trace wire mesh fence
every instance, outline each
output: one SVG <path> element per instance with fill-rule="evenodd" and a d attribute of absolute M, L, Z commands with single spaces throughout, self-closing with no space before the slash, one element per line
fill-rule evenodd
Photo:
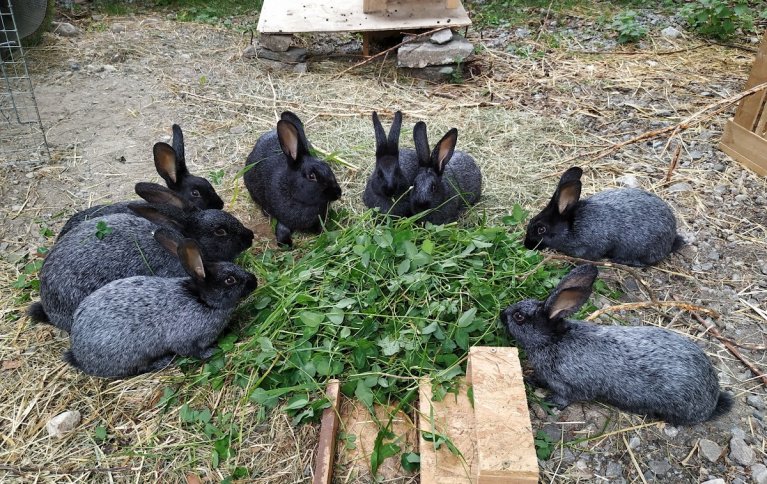
<path fill-rule="evenodd" d="M 0 0 L 0 69 L 2 73 L 0 84 L 0 165 L 24 163 L 42 163 L 50 160 L 50 155 L 34 92 L 32 83 L 26 63 L 26 59 L 15 18 L 11 0 Z"/>

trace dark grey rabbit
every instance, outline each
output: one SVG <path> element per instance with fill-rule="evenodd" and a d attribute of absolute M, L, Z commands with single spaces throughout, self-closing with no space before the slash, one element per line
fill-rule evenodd
<path fill-rule="evenodd" d="M 153 148 L 153 155 L 156 170 L 171 190 L 178 193 L 191 204 L 201 209 L 223 209 L 224 203 L 208 180 L 191 174 L 186 166 L 183 133 L 179 125 L 175 124 L 172 127 L 173 133 L 172 146 L 161 142 L 155 144 Z M 78 212 L 69 219 L 59 233 L 59 238 L 83 221 L 91 218 L 119 213 L 131 213 L 128 204 L 133 202 L 125 201 L 107 205 L 97 205 Z"/>
<path fill-rule="evenodd" d="M 598 400 L 626 411 L 662 419 L 674 425 L 691 425 L 725 414 L 730 408 L 733 400 L 729 394 L 720 391 L 716 372 L 704 353 L 695 343 L 670 331 L 656 327 L 604 326 L 568 319 L 588 299 L 598 272 L 593 265 L 583 265 L 572 270 L 559 284 L 545 301 L 525 300 L 511 306 L 501 313 L 501 319 L 510 334 L 523 349 L 534 372 L 534 381 L 552 390 L 550 400 L 561 408 L 578 401 Z"/>
<path fill-rule="evenodd" d="M 482 183 L 481 171 L 473 158 L 465 152 L 455 151 L 458 132 L 456 128 L 450 129 L 435 146 L 434 150 L 430 153 L 425 122 L 417 122 L 414 128 L 414 140 L 419 163 L 419 168 L 415 177 L 410 198 L 412 214 L 431 210 L 422 219 L 437 224 L 448 223 L 456 220 L 465 209 L 477 203 L 481 195 Z"/>
<path fill-rule="evenodd" d="M 230 261 L 252 244 L 253 232 L 246 228 L 232 215 L 220 210 L 198 210 L 175 192 L 156 184 L 138 183 L 135 191 L 151 204 L 134 203 L 129 206 L 136 214 L 115 214 L 84 221 L 56 242 L 44 262 L 40 272 L 40 302 L 33 303 L 27 313 L 33 320 L 51 324 L 66 331 L 70 331 L 73 313 L 82 300 L 94 291 L 112 281 L 137 275 L 168 277 L 179 277 L 186 273 L 177 258 L 162 248 L 151 235 L 160 225 L 169 228 L 184 237 L 196 239 L 207 259 L 213 261 Z"/>
<path fill-rule="evenodd" d="M 176 250 L 180 264 L 189 277 L 169 278 L 139 276 L 116 280 L 97 290 L 84 299 L 75 312 L 71 333 L 71 349 L 65 353 L 65 360 L 85 373 L 99 377 L 120 378 L 162 369 L 170 363 L 175 355 L 188 356 L 204 359 L 208 358 L 215 352 L 215 343 L 220 333 L 225 329 L 238 302 L 257 288 L 256 277 L 231 262 L 209 262 L 202 254 L 202 250 L 193 239 L 185 239 L 178 244 L 174 235 L 161 228 L 154 235 L 159 243 L 170 250 Z"/>
<path fill-rule="evenodd" d="M 372 117 L 376 140 L 376 162 L 375 167 L 368 179 L 363 196 L 363 203 L 370 208 L 379 208 L 382 213 L 398 216 L 407 216 L 411 215 L 409 190 L 413 183 L 418 167 L 418 160 L 415 150 L 403 148 L 399 149 L 399 139 L 402 120 L 402 113 L 397 111 L 387 138 L 383 127 L 376 112 L 372 112 Z"/>
<path fill-rule="evenodd" d="M 580 201 L 582 168 L 572 167 L 563 174 L 549 204 L 529 222 L 524 245 L 529 249 L 551 248 L 571 256 L 592 260 L 607 259 L 614 262 L 634 266 L 646 266 L 655 264 L 684 245 L 684 239 L 677 234 L 675 217 L 669 205 L 658 197 L 644 190 L 627 188 L 607 190 Z"/>
<path fill-rule="evenodd" d="M 244 183 L 252 198 L 261 208 L 265 214 L 277 219 L 276 238 L 280 244 L 292 246 L 292 232 L 296 230 L 319 232 L 323 221 L 327 215 L 329 204 L 341 197 L 342 192 L 333 172 L 327 163 L 310 155 L 310 145 L 306 138 L 301 120 L 291 112 L 287 111 L 282 113 L 276 129 L 262 135 L 257 141 L 246 162 L 247 170 L 244 175 Z"/>

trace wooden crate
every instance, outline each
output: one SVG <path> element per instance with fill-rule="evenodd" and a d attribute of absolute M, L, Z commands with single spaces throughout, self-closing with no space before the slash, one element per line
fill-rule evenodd
<path fill-rule="evenodd" d="M 727 122 L 723 136 L 719 145 L 720 149 L 749 169 L 763 176 L 767 176 L 767 88 L 744 98 L 740 102 L 734 117 Z M 767 82 L 767 34 L 765 34 L 748 80 L 744 89 L 749 89 L 759 84 Z"/>

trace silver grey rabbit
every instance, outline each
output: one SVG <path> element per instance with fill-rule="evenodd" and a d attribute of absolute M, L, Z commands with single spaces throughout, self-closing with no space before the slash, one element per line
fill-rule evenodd
<path fill-rule="evenodd" d="M 70 331 L 73 313 L 83 299 L 97 289 L 114 280 L 141 275 L 147 276 L 178 277 L 186 273 L 177 258 L 161 247 L 151 235 L 160 224 L 198 242 L 206 258 L 212 261 L 230 261 L 253 243 L 253 232 L 242 225 L 232 214 L 219 210 L 198 210 L 178 194 L 157 184 L 138 183 L 135 191 L 151 204 L 134 203 L 129 206 L 136 214 L 115 214 L 84 221 L 56 242 L 44 261 L 40 273 L 40 300 L 29 307 L 28 314 L 33 320 L 51 324 L 66 331 Z"/>
<path fill-rule="evenodd" d="M 193 239 L 185 239 L 177 244 L 174 234 L 161 227 L 154 235 L 158 242 L 169 250 L 176 250 L 178 258 L 188 277 L 170 278 L 139 276 L 116 280 L 97 290 L 84 299 L 75 312 L 71 333 L 71 349 L 65 353 L 65 360 L 85 373 L 99 377 L 120 378 L 162 369 L 170 363 L 175 355 L 188 356 L 204 359 L 208 358 L 215 352 L 215 343 L 220 333 L 225 329 L 238 302 L 256 289 L 257 284 L 255 276 L 231 262 L 210 262 L 203 257 L 201 248 Z"/>
<path fill-rule="evenodd" d="M 172 127 L 173 133 L 172 146 L 162 142 L 154 144 L 153 153 L 155 167 L 158 173 L 164 180 L 168 188 L 177 193 L 193 205 L 201 209 L 223 209 L 224 203 L 208 180 L 191 174 L 186 166 L 183 133 L 181 129 L 176 123 Z M 119 213 L 131 213 L 128 204 L 133 202 L 126 201 L 107 205 L 97 205 L 78 212 L 69 219 L 59 233 L 59 238 L 81 222 L 91 218 Z"/>
<path fill-rule="evenodd" d="M 563 174 L 549 204 L 529 222 L 524 244 L 527 249 L 548 248 L 560 251 L 570 256 L 593 260 L 605 258 L 613 262 L 634 266 L 646 266 L 655 264 L 684 245 L 684 239 L 677 234 L 675 217 L 667 203 L 655 195 L 643 190 L 626 188 L 606 190 L 580 201 L 582 168 L 572 167 Z"/>
<path fill-rule="evenodd" d="M 482 193 L 482 177 L 480 169 L 473 158 L 467 153 L 455 150 L 458 132 L 456 128 L 450 129 L 435 146 L 431 154 L 429 149 L 426 125 L 421 121 L 414 126 L 414 141 L 419 162 L 419 168 L 415 177 L 410 198 L 412 214 L 416 214 L 429 210 L 421 219 L 436 224 L 454 222 L 466 208 L 476 204 Z"/>
<path fill-rule="evenodd" d="M 511 336 L 524 350 L 529 364 L 534 371 L 533 381 L 549 388 L 552 393 L 550 400 L 561 409 L 576 401 L 598 400 L 626 411 L 662 419 L 673 425 L 692 425 L 725 414 L 732 405 L 732 396 L 720 390 L 716 372 L 703 351 L 692 341 L 665 329 L 649 326 L 630 327 L 620 326 L 605 326 L 568 319 L 588 299 L 598 272 L 593 265 L 582 265 L 572 270 L 544 301 L 528 299 L 510 306 L 501 313 L 501 320 Z"/>
<path fill-rule="evenodd" d="M 405 148 L 399 149 L 399 139 L 402 120 L 402 113 L 398 110 L 395 115 L 387 138 L 383 127 L 376 112 L 372 112 L 372 117 L 376 140 L 376 163 L 373 171 L 369 177 L 363 195 L 363 203 L 370 208 L 379 208 L 381 213 L 397 216 L 407 216 L 411 215 L 409 191 L 418 169 L 418 160 L 415 150 Z"/>
<path fill-rule="evenodd" d="M 310 152 L 310 145 L 305 135 L 302 122 L 294 113 L 287 111 L 282 113 L 276 129 L 262 135 L 257 141 L 246 162 L 246 171 L 244 175 L 244 183 L 252 198 L 261 208 L 266 215 L 277 219 L 276 238 L 281 245 L 292 246 L 292 232 L 296 230 L 319 232 L 327 215 L 329 204 L 341 197 L 342 192 L 333 172 L 327 163 L 312 156 Z"/>

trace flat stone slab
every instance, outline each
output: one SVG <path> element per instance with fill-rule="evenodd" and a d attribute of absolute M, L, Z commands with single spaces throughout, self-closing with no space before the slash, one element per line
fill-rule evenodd
<path fill-rule="evenodd" d="M 428 38 L 421 41 L 416 41 L 402 46 L 398 49 L 397 60 L 399 67 L 416 68 L 439 65 L 445 65 L 463 62 L 469 56 L 473 53 L 474 46 L 460 35 L 454 34 L 452 40 L 444 44 L 438 44 L 432 43 Z"/>

